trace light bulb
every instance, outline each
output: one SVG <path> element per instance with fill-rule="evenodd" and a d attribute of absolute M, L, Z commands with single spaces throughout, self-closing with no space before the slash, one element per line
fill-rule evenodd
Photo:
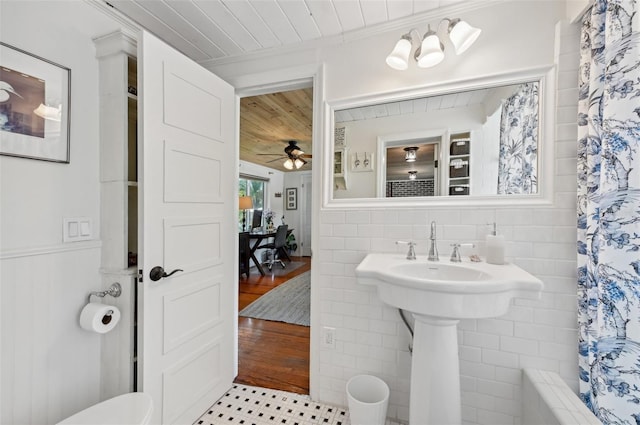
<path fill-rule="evenodd" d="M 291 170 L 293 169 L 294 165 L 293 160 L 290 158 L 288 158 L 284 163 L 283 165 L 286 169 Z"/>
<path fill-rule="evenodd" d="M 415 162 L 417 158 L 417 153 L 418 147 L 407 147 L 403 149 L 405 152 L 405 161 L 408 162 Z"/>
<path fill-rule="evenodd" d="M 452 21 L 451 22 L 449 28 L 449 35 L 457 55 L 461 54 L 469 48 L 474 43 L 481 33 L 481 30 L 470 26 L 467 22 L 457 19 Z"/>
<path fill-rule="evenodd" d="M 405 70 L 408 68 L 408 64 L 409 56 L 411 51 L 412 45 L 410 36 L 407 34 L 402 37 L 396 44 L 393 50 L 386 59 L 386 63 L 392 68 L 398 70 Z"/>
<path fill-rule="evenodd" d="M 435 32 L 430 29 L 425 35 L 421 44 L 419 56 L 417 58 L 417 63 L 420 68 L 427 68 L 432 67 L 440 63 L 444 58 L 443 46 Z"/>

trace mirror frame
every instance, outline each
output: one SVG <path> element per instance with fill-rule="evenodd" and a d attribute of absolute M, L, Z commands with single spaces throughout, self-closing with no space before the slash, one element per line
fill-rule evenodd
<path fill-rule="evenodd" d="M 415 88 L 392 92 L 378 93 L 363 96 L 325 101 L 324 110 L 324 139 L 322 155 L 324 159 L 322 166 L 322 208 L 327 209 L 397 208 L 436 207 L 449 208 L 453 207 L 542 206 L 553 204 L 553 188 L 555 169 L 554 153 L 555 143 L 555 80 L 556 76 L 554 64 L 529 69 L 463 80 L 430 84 Z M 396 102 L 418 98 L 449 94 L 455 92 L 492 88 L 505 85 L 517 84 L 537 80 L 540 84 L 540 113 L 538 182 L 538 193 L 526 195 L 504 195 L 416 197 L 398 198 L 366 198 L 334 199 L 333 168 L 335 111 L 384 103 Z"/>

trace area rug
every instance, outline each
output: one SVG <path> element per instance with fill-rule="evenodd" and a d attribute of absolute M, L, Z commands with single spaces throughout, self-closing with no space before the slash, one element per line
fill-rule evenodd
<path fill-rule="evenodd" d="M 310 272 L 308 271 L 289 280 L 268 292 L 244 308 L 239 314 L 241 316 L 267 320 L 283 322 L 306 326 L 310 326 Z"/>
<path fill-rule="evenodd" d="M 279 263 L 274 264 L 270 272 L 266 265 L 263 265 L 263 269 L 267 275 L 278 276 L 283 276 L 290 273 L 294 270 L 304 265 L 304 262 L 293 261 L 289 262 L 284 260 L 286 268 L 282 268 Z M 255 272 L 258 273 L 257 269 L 256 267 Z M 253 268 L 250 272 L 254 272 Z"/>

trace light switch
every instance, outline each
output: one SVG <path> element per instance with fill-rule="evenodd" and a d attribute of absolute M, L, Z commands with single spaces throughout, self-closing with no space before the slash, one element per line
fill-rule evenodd
<path fill-rule="evenodd" d="M 68 224 L 68 234 L 69 238 L 76 238 L 78 235 L 78 222 L 74 221 L 69 221 Z"/>
<path fill-rule="evenodd" d="M 91 228 L 90 221 L 85 220 L 81 220 L 83 221 L 80 221 L 80 236 L 85 237 L 90 237 L 91 235 Z"/>
<path fill-rule="evenodd" d="M 73 242 L 90 240 L 92 237 L 92 222 L 90 218 L 86 217 L 70 217 L 68 218 L 63 218 L 63 242 Z"/>

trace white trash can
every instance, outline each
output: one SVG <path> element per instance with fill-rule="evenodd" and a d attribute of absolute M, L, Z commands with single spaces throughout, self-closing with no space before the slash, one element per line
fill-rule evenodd
<path fill-rule="evenodd" d="M 358 375 L 351 378 L 347 383 L 346 388 L 348 399 L 349 414 L 352 425 L 384 425 L 386 421 L 386 415 L 390 391 L 388 385 L 380 378 L 370 375 Z"/>

